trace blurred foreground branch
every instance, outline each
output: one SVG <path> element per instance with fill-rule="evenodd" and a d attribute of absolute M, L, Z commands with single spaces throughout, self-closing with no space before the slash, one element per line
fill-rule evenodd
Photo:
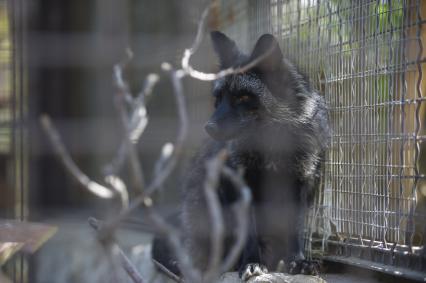
<path fill-rule="evenodd" d="M 185 49 L 184 53 L 182 57 L 181 62 L 182 71 L 184 74 L 196 79 L 203 81 L 211 81 L 219 79 L 229 75 L 240 74 L 246 72 L 257 65 L 270 55 L 273 50 L 274 46 L 272 46 L 264 53 L 260 56 L 252 60 L 246 64 L 240 67 L 236 68 L 231 67 L 220 71 L 216 73 L 207 73 L 200 71 L 196 70 L 190 63 L 191 58 L 198 50 L 203 39 L 205 32 L 205 28 L 207 20 L 211 10 L 218 4 L 218 0 L 213 0 L 210 5 L 206 7 L 201 16 L 198 26 L 197 33 L 191 48 Z"/>
<path fill-rule="evenodd" d="M 113 242 L 114 243 L 104 243 L 105 245 L 110 244 L 109 248 L 112 252 L 111 253 L 117 257 L 118 257 L 120 261 L 123 268 L 132 280 L 133 282 L 138 283 L 143 283 L 145 282 L 135 267 L 130 260 L 125 254 L 117 243 Z M 90 226 L 97 231 L 99 231 L 101 227 L 101 223 L 95 218 L 92 217 L 88 219 L 88 221 Z"/>
<path fill-rule="evenodd" d="M 206 20 L 212 7 L 217 4 L 215 0 L 203 11 L 198 27 L 197 34 L 191 48 L 185 50 L 181 62 L 181 69 L 175 70 L 169 63 L 162 63 L 162 69 L 171 81 L 179 120 L 177 135 L 174 143 L 165 143 L 160 155 L 155 163 L 154 177 L 148 182 L 144 177 L 136 146 L 143 134 L 148 122 L 146 97 L 153 93 L 156 84 L 161 77 L 157 74 L 151 74 L 146 77 L 144 86 L 137 96 L 133 96 L 127 83 L 123 76 L 123 71 L 132 56 L 131 52 L 127 52 L 129 57 L 113 67 L 113 77 L 116 88 L 116 97 L 117 107 L 124 129 L 124 137 L 112 161 L 103 168 L 108 187 L 93 181 L 80 170 L 67 151 L 57 131 L 54 127 L 49 117 L 44 114 L 41 118 L 41 123 L 56 153 L 68 171 L 88 190 L 97 196 L 103 198 L 121 197 L 122 209 L 117 217 L 104 221 L 100 226 L 99 221 L 93 218 L 89 220 L 90 225 L 98 231 L 100 240 L 104 247 L 115 257 L 119 258 L 122 266 L 134 283 L 148 282 L 138 272 L 135 267 L 114 240 L 114 232 L 121 222 L 137 209 L 142 209 L 144 217 L 152 224 L 154 230 L 166 235 L 178 259 L 180 269 L 186 282 L 212 282 L 218 279 L 222 273 L 230 269 L 238 259 L 247 237 L 249 218 L 249 207 L 251 200 L 251 193 L 243 179 L 242 174 L 226 166 L 226 151 L 222 151 L 206 163 L 207 179 L 205 183 L 205 192 L 209 213 L 213 227 L 212 232 L 211 247 L 212 253 L 207 270 L 203 273 L 195 268 L 182 243 L 180 230 L 169 224 L 157 213 L 151 195 L 159 189 L 169 177 L 175 168 L 183 150 L 188 134 L 189 124 L 182 79 L 187 76 L 204 81 L 211 81 L 232 74 L 236 74 L 244 72 L 255 66 L 267 56 L 268 52 L 244 66 L 235 69 L 231 68 L 215 73 L 205 73 L 198 71 L 190 65 L 191 56 L 198 50 L 205 31 Z M 223 261 L 224 249 L 224 227 L 222 210 L 217 192 L 217 187 L 221 176 L 228 178 L 232 182 L 241 196 L 232 209 L 238 223 L 233 232 L 236 240 Z M 126 159 L 129 163 L 134 181 L 132 187 L 137 195 L 130 201 L 126 184 L 117 176 Z"/>
<path fill-rule="evenodd" d="M 111 198 L 114 196 L 114 192 L 108 188 L 93 181 L 86 175 L 81 171 L 72 159 L 65 147 L 61 139 L 59 134 L 56 129 L 52 124 L 51 119 L 46 115 L 42 115 L 40 120 L 43 127 L 52 145 L 54 150 L 57 155 L 61 160 L 65 167 L 77 181 L 89 191 L 97 196 L 101 198 Z"/>

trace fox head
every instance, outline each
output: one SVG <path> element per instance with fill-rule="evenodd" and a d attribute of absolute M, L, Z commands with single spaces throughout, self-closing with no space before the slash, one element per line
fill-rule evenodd
<path fill-rule="evenodd" d="M 301 79 L 294 78 L 293 70 L 284 62 L 283 55 L 277 41 L 273 35 L 265 34 L 259 38 L 250 55 L 246 55 L 239 50 L 234 41 L 221 32 L 213 31 L 211 35 L 213 47 L 219 59 L 220 69 L 235 68 L 247 65 L 255 60 L 256 64 L 245 72 L 227 76 L 214 81 L 213 94 L 215 101 L 215 111 L 204 127 L 206 131 L 213 139 L 224 141 L 242 137 L 246 138 L 255 137 L 272 121 L 276 120 L 282 123 L 297 110 L 297 97 L 296 93 L 300 92 L 297 88 Z"/>

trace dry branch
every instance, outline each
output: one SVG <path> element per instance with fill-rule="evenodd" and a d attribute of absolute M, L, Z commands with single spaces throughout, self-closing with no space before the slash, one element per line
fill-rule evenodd
<path fill-rule="evenodd" d="M 185 282 L 184 281 L 184 280 L 173 273 L 162 264 L 154 259 L 152 259 L 153 262 L 156 268 L 157 268 L 168 277 L 176 282 L 181 283 Z"/>
<path fill-rule="evenodd" d="M 105 243 L 101 242 L 107 251 L 109 245 L 109 249 L 113 252 L 111 254 L 117 256 L 123 268 L 132 280 L 135 283 L 143 283 L 148 281 L 144 281 L 142 277 L 139 273 L 136 268 L 130 260 L 125 254 L 117 243 L 114 242 L 110 243 Z M 87 220 L 88 221 L 91 227 L 97 231 L 101 230 L 101 223 L 96 219 L 92 217 Z"/>
<path fill-rule="evenodd" d="M 231 67 L 220 71 L 216 73 L 207 73 L 199 71 L 190 65 L 190 60 L 192 55 L 196 53 L 199 48 L 204 36 L 205 30 L 206 22 L 211 10 L 217 5 L 218 0 L 213 0 L 211 4 L 204 10 L 200 18 L 199 22 L 196 36 L 192 45 L 190 49 L 185 49 L 181 62 L 182 71 L 187 75 L 193 78 L 203 81 L 211 81 L 219 79 L 229 75 L 240 74 L 246 72 L 257 65 L 270 55 L 274 48 L 273 46 L 263 54 L 257 58 L 244 65 L 240 67 L 236 68 Z"/>
<path fill-rule="evenodd" d="M 237 225 L 235 231 L 236 236 L 236 240 L 234 246 L 230 250 L 222 265 L 222 272 L 229 271 L 232 267 L 236 263 L 241 252 L 246 242 L 248 230 L 249 220 L 249 211 L 250 205 L 252 198 L 251 190 L 247 185 L 244 180 L 242 175 L 225 166 L 222 170 L 222 174 L 231 181 L 234 185 L 239 191 L 240 195 L 240 199 L 234 207 L 234 213 L 236 217 L 237 221 Z"/>
<path fill-rule="evenodd" d="M 117 161 L 123 161 L 126 154 L 127 154 L 134 179 L 134 185 L 141 193 L 145 185 L 144 177 L 139 159 L 137 156 L 137 151 L 134 144 L 142 133 L 148 122 L 146 116 L 146 109 L 142 99 L 141 102 L 132 113 L 127 113 L 125 102 L 129 101 L 132 106 L 135 104 L 129 89 L 129 87 L 123 78 L 123 69 L 127 64 L 126 60 L 120 64 L 115 65 L 114 68 L 113 76 L 116 87 L 118 91 L 115 101 L 116 101 L 116 107 L 120 116 L 125 130 L 124 139 L 121 146 L 122 150 L 118 152 L 122 154 L 122 158 L 117 157 Z M 119 162 L 115 162 L 116 170 L 122 165 Z M 129 54 L 129 61 L 131 57 Z"/>
<path fill-rule="evenodd" d="M 146 78 L 143 87 L 137 96 L 133 98 L 128 85 L 123 76 L 123 70 L 134 55 L 128 48 L 126 58 L 120 63 L 115 65 L 113 69 L 113 79 L 117 89 L 116 106 L 121 117 L 126 133 L 124 140 L 120 144 L 118 151 L 111 162 L 104 169 L 105 175 L 116 175 L 123 165 L 127 155 L 130 159 L 130 163 L 134 176 L 136 185 L 142 190 L 144 186 L 144 179 L 134 145 L 138 142 L 148 123 L 148 119 L 145 100 L 150 96 L 155 86 L 159 80 L 158 74 L 149 74 Z"/>
<path fill-rule="evenodd" d="M 205 273 L 205 280 L 208 282 L 213 281 L 218 274 L 220 274 L 220 264 L 223 254 L 223 245 L 225 229 L 224 225 L 222 209 L 217 191 L 218 186 L 222 169 L 226 160 L 227 153 L 224 149 L 213 158 L 206 162 L 206 170 L 207 174 L 204 186 L 204 191 L 211 221 L 212 222 L 211 245 L 210 252 L 211 250 L 211 255 L 208 267 Z"/>
<path fill-rule="evenodd" d="M 150 195 L 158 189 L 170 175 L 174 169 L 177 163 L 177 161 L 182 151 L 188 132 L 188 118 L 184 94 L 180 74 L 176 71 L 172 70 L 170 65 L 163 64 L 163 68 L 168 72 L 171 78 L 174 89 L 174 95 L 177 105 L 179 120 L 179 127 L 175 143 L 172 152 L 167 159 L 162 153 L 156 164 L 162 163 L 162 170 L 155 172 L 154 178 L 146 188 L 144 192 L 140 193 L 131 203 L 128 208 L 122 212 L 116 218 L 111 220 L 107 226 L 111 230 L 118 226 L 119 222 L 126 218 L 131 213 L 142 206 L 149 207 L 152 202 Z"/>
<path fill-rule="evenodd" d="M 131 54 L 122 62 L 114 66 L 114 81 L 117 88 L 117 108 L 125 129 L 125 136 L 115 156 L 109 165 L 104 168 L 107 176 L 106 181 L 114 190 L 108 188 L 90 180 L 76 165 L 72 160 L 47 116 L 41 118 L 43 126 L 51 141 L 56 152 L 63 162 L 65 166 L 78 181 L 97 196 L 110 198 L 119 193 L 124 208 L 117 217 L 107 221 L 100 227 L 99 222 L 93 218 L 89 223 L 98 231 L 101 242 L 107 239 L 117 252 L 113 253 L 120 258 L 121 264 L 134 282 L 143 282 L 142 278 L 117 244 L 111 239 L 120 222 L 137 209 L 142 207 L 144 215 L 153 225 L 155 230 L 167 236 L 179 262 L 179 267 L 187 282 L 210 282 L 216 279 L 224 272 L 230 269 L 238 259 L 247 237 L 249 217 L 249 207 L 251 200 L 251 193 L 244 181 L 242 175 L 225 166 L 226 153 L 222 152 L 207 163 L 208 174 L 205 186 L 205 192 L 213 229 L 211 247 L 212 253 L 207 272 L 203 274 L 195 269 L 191 259 L 181 243 L 180 231 L 165 221 L 155 210 L 150 196 L 163 185 L 174 169 L 181 154 L 188 134 L 188 117 L 182 83 L 182 79 L 187 76 L 204 81 L 211 81 L 229 75 L 245 72 L 256 65 L 269 55 L 269 51 L 242 67 L 225 69 L 217 73 L 205 73 L 198 71 L 190 65 L 191 56 L 198 50 L 203 37 L 207 18 L 212 7 L 217 4 L 215 0 L 203 12 L 199 23 L 196 37 L 191 47 L 184 52 L 181 62 L 182 68 L 177 70 L 173 69 L 170 64 L 163 63 L 162 68 L 169 76 L 172 82 L 174 97 L 176 101 L 179 120 L 179 127 L 176 139 L 174 144 L 168 143 L 164 145 L 160 156 L 156 161 L 153 179 L 146 185 L 135 145 L 139 140 L 148 122 L 145 98 L 152 93 L 154 87 L 158 80 L 158 76 L 153 74 L 147 77 L 142 91 L 134 98 L 127 83 L 123 77 L 123 69 L 131 58 Z M 217 195 L 217 186 L 222 175 L 229 179 L 240 193 L 240 200 L 232 207 L 237 220 L 237 226 L 234 232 L 236 240 L 222 263 L 224 230 L 223 217 L 219 199 Z M 129 203 L 127 188 L 124 183 L 116 175 L 121 168 L 127 156 L 131 166 L 135 185 L 140 193 Z"/>
<path fill-rule="evenodd" d="M 93 181 L 86 175 L 81 171 L 72 159 L 70 155 L 66 149 L 61 139 L 59 134 L 53 125 L 50 119 L 47 115 L 41 115 L 41 123 L 43 128 L 50 140 L 55 152 L 62 162 L 67 170 L 90 192 L 101 198 L 111 198 L 116 194 L 108 188 Z"/>
<path fill-rule="evenodd" d="M 147 215 L 149 219 L 162 234 L 166 235 L 177 258 L 179 263 L 179 267 L 185 279 L 185 282 L 192 282 L 194 283 L 203 281 L 201 272 L 195 268 L 190 257 L 184 248 L 182 244 L 180 234 L 178 230 L 171 225 L 166 222 L 162 217 L 155 213 L 150 213 Z"/>
<path fill-rule="evenodd" d="M 129 205 L 129 194 L 127 188 L 127 187 L 121 178 L 115 175 L 107 175 L 105 178 L 105 182 L 111 186 L 118 194 L 120 196 L 122 207 L 123 210 L 127 209 Z"/>

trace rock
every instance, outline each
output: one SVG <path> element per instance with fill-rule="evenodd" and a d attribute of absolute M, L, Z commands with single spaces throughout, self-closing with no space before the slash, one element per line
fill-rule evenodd
<path fill-rule="evenodd" d="M 70 282 L 77 283 L 83 282 L 100 283 L 110 282 L 114 275 L 119 283 L 131 283 L 133 282 L 120 266 L 113 266 L 111 262 L 106 255 L 105 251 L 99 244 L 92 229 L 86 223 L 81 223 L 73 224 L 66 221 L 61 221 L 59 231 L 45 246 L 41 248 L 36 255 L 36 270 L 37 278 L 36 282 L 51 283 L 66 283 Z M 120 241 L 121 247 L 138 270 L 146 282 L 155 283 L 174 283 L 177 282 L 169 278 L 163 273 L 157 270 L 151 259 L 151 237 L 146 234 L 142 234 L 138 231 L 121 229 L 117 231 L 117 237 Z M 326 283 L 320 277 L 301 275 L 292 275 L 280 273 L 270 273 L 251 278 L 247 283 L 291 283 Z M 217 283 L 241 283 L 237 272 L 231 272 L 223 275 Z"/>
<path fill-rule="evenodd" d="M 326 281 L 321 278 L 317 276 L 302 275 L 300 274 L 296 275 L 292 275 L 283 273 L 269 273 L 254 277 L 249 279 L 248 283 L 326 283 Z M 231 273 L 227 273 L 223 275 L 219 283 L 242 283 L 238 276 L 238 273 L 233 272 Z"/>

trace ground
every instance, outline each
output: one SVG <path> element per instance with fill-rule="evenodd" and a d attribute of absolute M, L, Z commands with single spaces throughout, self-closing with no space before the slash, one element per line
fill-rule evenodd
<path fill-rule="evenodd" d="M 48 221 L 49 224 L 57 225 L 59 228 L 58 233 L 42 247 L 36 255 L 35 265 L 36 277 L 30 282 L 45 283 L 65 283 L 72 282 L 77 283 L 82 282 L 89 282 L 93 283 L 100 282 L 112 282 L 111 274 L 114 270 L 103 249 L 98 244 L 93 231 L 88 225 L 85 217 L 79 218 L 59 217 Z M 122 228 L 117 234 L 117 239 L 122 247 L 138 267 L 145 278 L 149 278 L 148 282 L 157 283 L 174 282 L 168 281 L 160 274 L 159 276 L 155 271 L 150 260 L 150 248 L 151 236 L 138 230 L 134 228 Z M 370 271 L 362 270 L 347 270 L 343 271 L 337 268 L 341 273 L 331 273 L 321 274 L 321 277 L 329 283 L 350 283 L 361 282 L 365 283 L 394 282 L 389 279 L 377 279 L 376 274 Z M 115 271 L 118 281 L 121 282 L 131 282 L 126 275 L 120 268 Z"/>

